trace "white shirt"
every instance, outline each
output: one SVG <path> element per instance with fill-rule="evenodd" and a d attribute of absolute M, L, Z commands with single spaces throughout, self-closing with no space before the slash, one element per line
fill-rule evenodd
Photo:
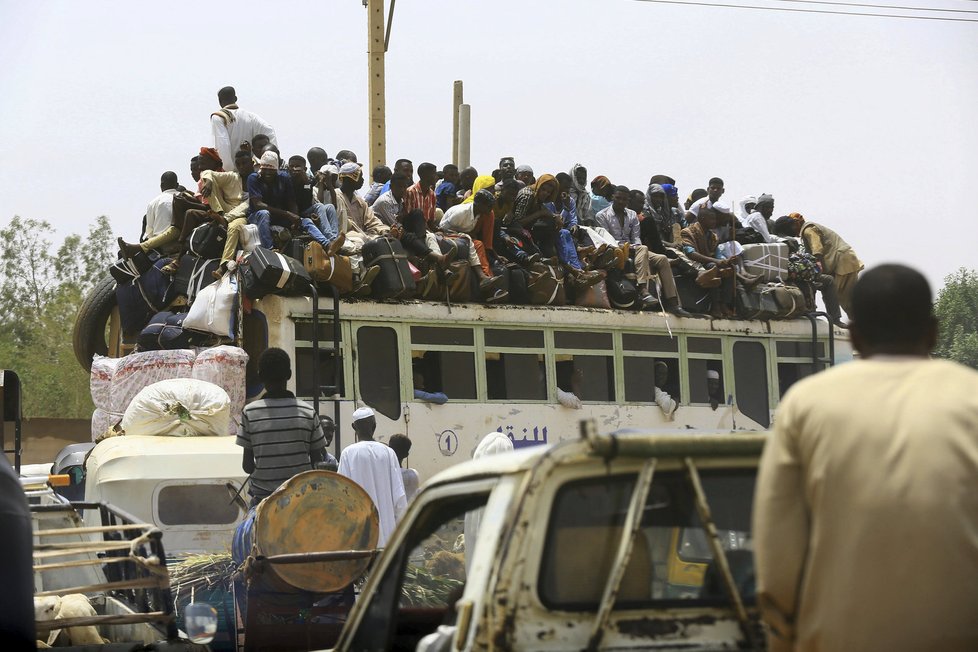
<path fill-rule="evenodd" d="M 173 197 L 179 192 L 175 189 L 171 189 L 162 192 L 157 196 L 148 204 L 146 212 L 146 224 L 143 236 L 144 240 L 159 234 L 166 230 L 172 223 L 172 209 Z"/>
<path fill-rule="evenodd" d="M 380 531 L 377 547 L 384 547 L 394 530 L 397 522 L 406 509 L 407 501 L 400 468 L 395 453 L 388 445 L 375 441 L 362 441 L 343 449 L 341 454 L 338 472 L 356 482 L 368 493 L 378 510 Z"/>
<path fill-rule="evenodd" d="M 470 234 L 475 228 L 477 223 L 477 219 L 474 212 L 475 202 L 459 204 L 448 209 L 445 213 L 439 225 L 442 230 L 458 233 Z"/>
<path fill-rule="evenodd" d="M 754 211 L 744 218 L 740 220 L 743 227 L 750 227 L 762 235 L 765 243 L 779 242 L 783 240 L 776 236 L 771 235 L 768 229 L 767 219 L 761 213 Z"/>
<path fill-rule="evenodd" d="M 390 190 L 379 196 L 372 204 L 372 209 L 377 217 L 387 226 L 394 226 L 397 222 L 397 216 L 401 209 L 404 200 L 398 202 Z"/>
<path fill-rule="evenodd" d="M 211 115 L 211 126 L 214 139 L 214 145 L 222 159 L 224 170 L 234 170 L 234 156 L 244 141 L 251 142 L 256 134 L 264 134 L 269 137 L 271 144 L 278 145 L 273 127 L 257 115 L 242 109 L 224 109 L 235 115 L 235 120 L 226 126 L 222 117 Z"/>

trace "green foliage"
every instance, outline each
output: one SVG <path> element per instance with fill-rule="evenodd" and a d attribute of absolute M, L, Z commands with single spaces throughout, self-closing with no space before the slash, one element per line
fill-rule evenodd
<path fill-rule="evenodd" d="M 56 248 L 53 243 L 55 232 L 49 222 L 16 217 L 4 228 L 0 229 L 0 368 L 14 369 L 20 375 L 24 389 L 24 417 L 89 418 L 94 408 L 90 397 L 88 376 L 76 363 L 72 349 L 72 332 L 76 313 L 84 298 L 102 276 L 113 259 L 111 227 L 106 216 L 98 217 L 86 236 L 70 235 Z"/>
<path fill-rule="evenodd" d="M 935 311 L 940 323 L 940 335 L 935 354 L 940 357 L 953 360 L 978 370 L 978 272 L 961 268 L 955 273 L 947 277 L 943 287 L 939 293 Z"/>

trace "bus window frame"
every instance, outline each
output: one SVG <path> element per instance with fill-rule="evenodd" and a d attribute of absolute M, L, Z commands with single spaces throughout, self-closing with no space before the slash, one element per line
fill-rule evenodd
<path fill-rule="evenodd" d="M 553 331 L 551 326 L 547 325 L 532 327 L 494 323 L 490 325 L 482 325 L 477 327 L 476 345 L 479 351 L 478 356 L 477 379 L 480 401 L 486 404 L 533 404 L 540 405 L 556 403 L 556 376 L 553 349 Z M 508 354 L 534 354 L 544 356 L 545 374 L 547 385 L 547 393 L 546 398 L 541 400 L 523 399 L 489 399 L 488 394 L 488 375 L 486 371 L 486 353 Z M 544 335 L 544 346 L 531 348 L 492 346 L 485 345 L 485 332 L 486 328 L 498 330 L 503 329 L 514 331 L 542 331 Z"/>
<path fill-rule="evenodd" d="M 733 338 L 727 334 L 706 334 L 702 333 L 688 334 L 680 335 L 681 385 L 682 396 L 686 398 L 684 405 L 695 407 L 710 406 L 710 402 L 693 402 L 690 381 L 691 376 L 689 366 L 691 360 L 719 361 L 722 368 L 721 379 L 724 393 L 723 400 L 720 405 L 726 405 L 727 398 L 733 391 L 732 356 L 732 344 Z M 721 349 L 720 353 L 692 353 L 688 351 L 687 341 L 689 337 L 702 339 L 715 338 L 720 339 Z"/>
<path fill-rule="evenodd" d="M 454 352 L 473 353 L 473 367 L 475 375 L 475 390 L 476 396 L 472 398 L 453 398 L 449 393 L 445 392 L 449 403 L 474 403 L 488 402 L 484 366 L 484 354 L 480 355 L 479 350 L 482 328 L 475 325 L 469 325 L 453 323 L 435 325 L 412 322 L 403 322 L 402 349 L 406 352 L 407 362 L 403 372 L 408 375 L 406 381 L 402 376 L 402 387 L 407 388 L 402 393 L 402 402 L 415 402 L 414 393 L 413 372 L 414 352 Z M 473 345 L 446 345 L 413 343 L 411 335 L 411 328 L 418 326 L 422 326 L 430 328 L 464 328 L 472 331 L 473 339 Z"/>
<path fill-rule="evenodd" d="M 355 390 L 351 391 L 354 386 L 354 382 L 352 366 L 353 358 L 350 354 L 351 349 L 349 344 L 353 331 L 351 327 L 352 322 L 342 319 L 339 324 L 340 332 L 340 345 L 338 356 L 342 364 L 343 382 L 343 391 L 339 396 L 339 400 L 353 400 L 354 396 L 359 394 Z M 287 351 L 292 361 L 293 371 L 293 380 L 296 397 L 305 400 L 313 400 L 313 396 L 298 395 L 298 349 L 305 349 L 312 350 L 312 340 L 299 340 L 294 338 L 296 322 L 312 322 L 312 313 L 290 313 L 287 318 L 291 321 L 293 335 L 291 351 Z M 332 337 L 326 340 L 320 339 L 319 344 L 320 350 L 332 350 Z M 324 385 L 331 384 L 332 379 L 321 378 L 320 382 Z M 325 317 L 321 316 L 320 321 L 321 326 L 325 320 Z M 325 394 L 323 398 L 331 398 Z"/>
<path fill-rule="evenodd" d="M 616 379 L 618 402 L 623 404 L 645 406 L 657 405 L 654 401 L 628 401 L 625 392 L 625 358 L 651 358 L 655 360 L 664 360 L 669 359 L 676 360 L 679 373 L 678 383 L 680 390 L 680 396 L 671 397 L 680 405 L 685 405 L 688 398 L 688 385 L 684 387 L 685 377 L 689 374 L 683 362 L 681 335 L 677 333 L 672 335 L 677 341 L 676 351 L 664 352 L 629 350 L 624 349 L 623 334 L 628 334 L 669 336 L 669 333 L 638 331 L 633 329 L 619 330 L 614 331 L 616 355 L 621 364 L 617 367 Z"/>

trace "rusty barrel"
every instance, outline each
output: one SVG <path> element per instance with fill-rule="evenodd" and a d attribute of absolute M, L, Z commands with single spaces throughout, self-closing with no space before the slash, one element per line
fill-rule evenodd
<path fill-rule="evenodd" d="M 379 516 L 371 498 L 358 484 L 346 477 L 330 471 L 312 470 L 297 475 L 287 481 L 258 505 L 251 524 L 243 523 L 239 531 L 241 546 L 250 548 L 252 557 L 342 551 L 366 551 L 376 548 L 379 534 Z M 262 570 L 268 577 L 300 590 L 321 593 L 339 591 L 363 575 L 371 560 L 367 557 L 358 559 L 289 563 L 266 563 Z"/>

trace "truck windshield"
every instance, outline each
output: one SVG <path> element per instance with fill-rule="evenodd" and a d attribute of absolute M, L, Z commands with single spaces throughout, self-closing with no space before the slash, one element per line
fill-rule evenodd
<path fill-rule="evenodd" d="M 709 543 L 696 509 L 693 490 L 686 475 L 681 472 L 655 473 L 638 533 L 615 604 L 616 609 L 641 608 L 674 604 L 723 604 L 726 600 Z M 542 603 L 553 610 L 593 611 L 600 602 L 621 537 L 626 514 L 636 480 L 634 474 L 570 481 L 558 490 L 551 513 L 545 550 L 549 552 L 542 558 L 538 589 Z M 754 598 L 754 575 L 750 527 L 755 475 L 755 470 L 700 470 L 702 482 L 731 570 L 743 598 L 749 603 Z"/>

